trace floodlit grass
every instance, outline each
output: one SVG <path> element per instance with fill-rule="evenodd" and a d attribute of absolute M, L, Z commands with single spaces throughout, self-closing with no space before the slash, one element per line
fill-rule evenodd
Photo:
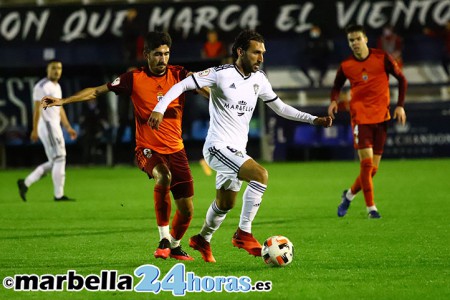
<path fill-rule="evenodd" d="M 264 163 L 270 174 L 269 184 L 260 209 L 253 225 L 253 234 L 261 241 L 272 235 L 286 235 L 295 245 L 295 255 L 293 263 L 285 268 L 271 268 L 264 265 L 262 260 L 232 246 L 231 238 L 238 225 L 241 201 L 237 203 L 213 238 L 212 245 L 217 264 L 204 263 L 199 253 L 188 247 L 188 237 L 197 233 L 202 225 L 207 208 L 215 195 L 214 176 L 206 177 L 197 163 L 192 164 L 196 192 L 194 218 L 182 244 L 196 260 L 184 263 L 187 272 L 194 272 L 196 276 L 248 276 L 253 281 L 272 281 L 272 290 L 268 292 L 228 293 L 187 293 L 186 298 L 207 299 L 450 299 L 450 159 L 434 160 L 383 160 L 375 180 L 375 200 L 383 219 L 367 220 L 362 194 L 357 196 L 345 218 L 337 218 L 336 211 L 342 191 L 351 185 L 359 169 L 358 162 Z M 57 203 L 53 201 L 51 180 L 49 176 L 29 188 L 27 203 L 21 202 L 15 182 L 32 170 L 14 170 L 0 171 L 0 279 L 17 274 L 67 274 L 68 270 L 75 270 L 78 275 L 100 274 L 101 270 L 117 270 L 119 274 L 133 274 L 137 267 L 147 264 L 157 266 L 161 271 L 160 280 L 178 261 L 171 259 L 165 261 L 154 259 L 152 254 L 158 243 L 158 235 L 153 207 L 153 183 L 137 168 L 120 167 L 112 168 L 79 168 L 69 167 L 67 171 L 66 194 L 77 199 L 77 202 Z M 111 291 L 49 292 L 20 292 L 6 289 L 0 284 L 0 299 L 165 299 L 173 297 L 170 291 L 164 291 L 159 294 Z M 134 286 L 141 280 L 134 277 Z"/>

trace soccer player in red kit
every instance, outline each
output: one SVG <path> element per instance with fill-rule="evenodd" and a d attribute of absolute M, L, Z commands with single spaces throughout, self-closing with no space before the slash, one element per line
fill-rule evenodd
<path fill-rule="evenodd" d="M 360 173 L 351 187 L 343 192 L 341 202 L 338 208 L 338 216 L 342 218 L 346 214 L 351 202 L 357 193 L 362 189 L 366 204 L 369 218 L 377 218 L 381 217 L 375 205 L 374 199 L 373 182 L 372 178 L 377 172 L 381 158 L 387 134 L 387 126 L 390 119 L 389 105 L 390 103 L 389 74 L 393 75 L 398 81 L 398 99 L 393 118 L 403 125 L 406 121 L 406 115 L 403 107 L 406 93 L 407 82 L 401 70 L 393 58 L 383 50 L 368 48 L 368 40 L 364 28 L 359 25 L 351 25 L 346 28 L 348 42 L 353 54 L 342 62 L 337 72 L 331 94 L 331 103 L 328 108 L 329 115 L 334 118 L 334 114 L 338 112 L 338 101 L 340 92 L 346 80 L 350 81 L 351 88 L 350 113 L 354 139 L 354 146 L 357 150 L 360 161 Z"/>
<path fill-rule="evenodd" d="M 96 87 L 92 87 L 84 89 L 67 98 L 60 99 L 46 96 L 41 101 L 44 107 L 91 100 L 110 91 L 130 96 L 134 106 L 136 129 L 136 146 L 135 153 L 138 167 L 151 178 L 155 179 L 154 194 L 154 204 L 160 239 L 159 245 L 153 255 L 157 258 L 164 258 L 170 257 L 180 260 L 192 260 L 194 259 L 181 249 L 180 241 L 189 226 L 193 213 L 193 181 L 181 134 L 182 130 L 182 117 L 185 101 L 183 94 L 170 105 L 164 116 L 164 120 L 158 131 L 152 130 L 147 124 L 147 120 L 161 97 L 175 84 L 190 75 L 187 70 L 180 66 L 169 65 L 170 50 L 172 42 L 169 34 L 160 32 L 149 32 L 145 38 L 144 57 L 147 61 L 147 65 L 138 69 L 124 73 L 112 82 Z M 174 197 L 177 209 L 172 220 L 172 228 L 169 232 L 169 222 L 171 211 L 170 191 Z M 202 95 L 207 96 L 207 90 L 199 91 Z"/>

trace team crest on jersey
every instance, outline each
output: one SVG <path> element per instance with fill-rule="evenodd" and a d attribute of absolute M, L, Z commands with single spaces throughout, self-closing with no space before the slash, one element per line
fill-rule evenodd
<path fill-rule="evenodd" d="M 113 86 L 119 85 L 120 83 L 120 77 L 118 77 L 110 84 Z"/>
<path fill-rule="evenodd" d="M 255 95 L 257 94 L 259 89 L 259 85 L 258 84 L 254 84 L 253 86 Z"/>
<path fill-rule="evenodd" d="M 362 79 L 365 81 L 369 80 L 368 79 L 368 74 L 364 72 L 363 74 L 362 72 Z"/>
<path fill-rule="evenodd" d="M 205 70 L 198 73 L 199 78 L 200 77 L 204 77 L 207 76 L 210 72 L 210 70 L 208 69 Z"/>
<path fill-rule="evenodd" d="M 159 103 L 162 99 L 163 97 L 163 94 L 160 92 L 158 93 L 157 94 L 157 99 Z"/>

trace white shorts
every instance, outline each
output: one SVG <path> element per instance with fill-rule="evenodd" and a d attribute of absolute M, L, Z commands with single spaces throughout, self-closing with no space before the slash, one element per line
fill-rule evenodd
<path fill-rule="evenodd" d="M 240 191 L 242 185 L 242 181 L 238 179 L 238 174 L 241 167 L 247 159 L 248 160 L 252 158 L 246 154 L 246 150 L 239 149 L 235 149 L 229 146 L 223 145 L 217 145 L 213 146 L 205 146 L 203 149 L 203 153 L 205 160 L 211 168 L 217 172 L 216 177 L 216 189 L 224 188 L 225 190 Z"/>
<path fill-rule="evenodd" d="M 38 135 L 44 147 L 47 157 L 49 161 L 53 161 L 57 157 L 66 156 L 65 142 L 64 139 L 62 129 L 60 124 L 54 124 L 54 122 L 51 122 L 40 120 L 38 124 Z"/>

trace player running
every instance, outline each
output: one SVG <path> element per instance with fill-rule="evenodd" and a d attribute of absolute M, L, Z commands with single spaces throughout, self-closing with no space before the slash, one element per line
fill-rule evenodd
<path fill-rule="evenodd" d="M 229 210 L 234 207 L 237 195 L 241 188 L 243 181 L 247 181 L 248 185 L 243 195 L 243 203 L 240 219 L 239 226 L 232 239 L 233 246 L 244 249 L 253 256 L 261 256 L 261 244 L 252 236 L 252 223 L 259 208 L 268 183 L 268 171 L 246 154 L 246 147 L 248 139 L 249 124 L 259 98 L 279 115 L 288 119 L 328 127 L 333 123 L 331 117 L 317 117 L 297 110 L 281 101 L 274 92 L 265 74 L 260 69 L 266 51 L 263 38 L 258 32 L 245 30 L 237 36 L 232 49 L 235 64 L 229 64 L 207 69 L 192 76 L 173 86 L 155 107 L 148 121 L 150 126 L 159 131 L 168 114 L 168 109 L 175 99 L 185 91 L 206 87 L 210 87 L 210 100 L 209 104 L 210 120 L 210 126 L 203 149 L 203 154 L 206 161 L 217 173 L 216 178 L 216 197 L 208 209 L 204 224 L 199 234 L 190 238 L 190 247 L 200 251 L 205 262 L 215 262 L 210 245 L 211 237 L 224 220 Z"/>
<path fill-rule="evenodd" d="M 120 94 L 130 96 L 134 106 L 136 129 L 136 146 L 135 153 L 138 167 L 150 177 L 156 180 L 153 193 L 156 218 L 160 239 L 159 245 L 154 253 L 154 257 L 165 259 L 169 256 L 179 260 L 192 260 L 194 259 L 181 249 L 180 242 L 190 224 L 193 213 L 193 181 L 181 134 L 182 128 L 181 124 L 185 100 L 184 95 L 177 97 L 167 109 L 166 116 L 158 132 L 153 130 L 147 125 L 148 117 L 158 102 L 172 86 L 189 75 L 188 71 L 182 67 L 168 64 L 172 42 L 170 34 L 159 32 L 149 32 L 145 38 L 144 51 L 144 56 L 147 61 L 147 65 L 136 70 L 130 71 L 121 75 L 112 82 L 96 87 L 86 88 L 67 98 L 61 99 L 50 97 L 45 97 L 41 100 L 44 106 L 54 106 L 75 102 L 92 100 L 110 91 Z M 169 192 L 172 192 L 177 208 L 172 221 L 172 228 L 169 233 L 169 222 L 171 210 L 171 201 Z M 208 91 L 198 91 L 206 97 Z"/>

